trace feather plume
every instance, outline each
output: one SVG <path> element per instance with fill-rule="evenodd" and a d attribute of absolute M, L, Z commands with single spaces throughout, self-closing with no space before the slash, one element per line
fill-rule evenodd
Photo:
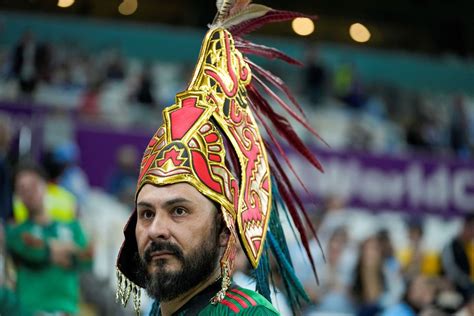
<path fill-rule="evenodd" d="M 293 148 L 299 152 L 309 162 L 315 167 L 322 172 L 322 166 L 313 154 L 306 146 L 293 129 L 287 119 L 274 111 L 267 101 L 263 98 L 251 83 L 248 87 L 249 96 L 255 100 L 254 104 L 258 104 L 259 108 L 263 111 L 272 122 L 276 128 L 277 132 L 291 144 Z M 252 77 L 255 79 L 256 77 Z"/>
<path fill-rule="evenodd" d="M 231 8 L 234 4 L 236 0 L 216 0 L 217 13 L 214 19 L 213 24 L 219 23 L 227 17 Z"/>
<path fill-rule="evenodd" d="M 307 119 L 305 114 L 302 109 L 300 105 L 292 94 L 290 90 L 283 81 L 283 80 L 269 71 L 264 69 L 258 65 L 246 58 L 245 61 L 250 65 L 251 69 L 260 75 L 272 84 L 279 90 L 284 93 L 289 100 L 293 103 L 303 117 Z"/>
<path fill-rule="evenodd" d="M 305 119 L 301 117 L 289 108 L 289 106 L 274 92 L 258 77 L 254 75 L 255 82 L 259 84 L 265 91 L 268 95 L 285 109 L 288 114 L 289 114 L 301 124 L 310 132 L 324 143 L 327 145 L 325 142 L 319 135 L 309 124 Z M 318 169 L 322 170 L 321 166 L 319 166 Z"/>
<path fill-rule="evenodd" d="M 234 5 L 233 6 L 230 10 L 230 17 L 239 13 L 243 10 L 248 7 L 251 2 L 251 0 L 236 0 Z"/>
<path fill-rule="evenodd" d="M 221 26 L 225 28 L 229 28 L 233 26 L 238 25 L 246 21 L 262 17 L 266 14 L 272 9 L 266 6 L 257 4 L 251 4 L 246 7 L 241 9 L 233 14 L 233 10 L 231 10 L 229 17 L 222 21 Z"/>
<path fill-rule="evenodd" d="M 287 164 L 299 183 L 300 183 L 303 188 L 305 188 L 305 186 L 303 182 L 299 176 L 294 168 L 285 152 L 280 144 L 272 132 L 266 121 L 262 118 L 260 114 L 257 109 L 257 111 L 254 111 L 256 117 L 262 125 L 267 133 L 272 143 L 277 149 Z M 271 147 L 267 146 L 266 145 L 267 150 L 272 154 Z M 278 167 L 280 167 L 279 164 Z"/>
<path fill-rule="evenodd" d="M 234 37 L 235 47 L 240 51 L 245 54 L 250 54 L 259 56 L 263 57 L 267 59 L 279 59 L 284 61 L 290 64 L 299 66 L 303 66 L 303 64 L 297 60 L 287 55 L 275 48 L 268 47 L 264 45 L 257 44 L 250 42 L 238 37 Z"/>

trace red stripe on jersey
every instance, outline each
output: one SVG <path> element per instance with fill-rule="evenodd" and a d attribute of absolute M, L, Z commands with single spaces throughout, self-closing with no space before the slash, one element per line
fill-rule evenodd
<path fill-rule="evenodd" d="M 224 299 L 220 302 L 230 308 L 234 313 L 235 313 L 239 312 L 239 308 L 234 304 Z"/>
<path fill-rule="evenodd" d="M 237 289 L 233 289 L 230 291 L 238 294 L 243 297 L 247 300 L 249 301 L 252 306 L 256 306 L 257 304 L 250 296 L 241 291 Z"/>
<path fill-rule="evenodd" d="M 230 294 L 230 293 L 225 294 L 230 298 L 233 299 L 239 303 L 243 308 L 247 308 L 248 306 L 246 302 L 239 297 L 235 295 Z"/>

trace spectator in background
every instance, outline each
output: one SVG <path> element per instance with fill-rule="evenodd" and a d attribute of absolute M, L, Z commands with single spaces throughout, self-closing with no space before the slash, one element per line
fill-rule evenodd
<path fill-rule="evenodd" d="M 306 290 L 309 293 L 315 292 L 315 296 L 316 308 L 313 309 L 319 313 L 347 313 L 352 314 L 354 310 L 350 295 L 350 285 L 356 257 L 352 248 L 349 243 L 349 239 L 346 227 L 342 226 L 334 230 L 327 244 L 327 249 L 325 249 L 326 261 L 322 260 L 322 256 L 317 256 L 316 266 L 318 267 L 319 283 L 319 287 L 312 283 L 312 289 Z M 308 283 L 303 284 L 308 287 Z"/>
<path fill-rule="evenodd" d="M 407 127 L 406 136 L 406 143 L 414 148 L 412 149 L 420 150 L 428 152 L 432 152 L 440 148 L 443 144 L 443 134 L 440 125 L 439 118 L 437 117 L 438 113 L 434 107 L 427 104 L 426 100 L 421 95 L 419 95 L 414 98 L 413 104 L 414 112 Z"/>
<path fill-rule="evenodd" d="M 386 307 L 398 301 L 403 293 L 403 283 L 393 266 L 392 257 L 390 250 L 391 246 L 387 244 L 383 232 L 368 238 L 361 244 L 358 262 L 357 262 L 354 274 L 354 279 L 352 287 L 352 293 L 358 306 L 357 316 L 368 316 L 377 315 Z"/>
<path fill-rule="evenodd" d="M 24 95 L 28 97 L 32 95 L 36 88 L 36 86 L 42 74 L 48 73 L 49 63 L 49 51 L 47 45 L 39 45 L 36 41 L 34 35 L 31 31 L 28 31 L 23 34 L 21 39 L 14 49 L 12 56 L 12 74 L 18 81 L 20 90 Z"/>
<path fill-rule="evenodd" d="M 464 306 L 455 316 L 470 316 L 474 315 L 474 292 L 472 289 L 469 294 L 467 299 L 467 303 Z"/>
<path fill-rule="evenodd" d="M 440 274 L 441 267 L 439 255 L 435 251 L 430 252 L 423 249 L 422 241 L 423 233 L 422 222 L 418 220 L 411 220 L 408 224 L 408 234 L 409 242 L 408 246 L 400 250 L 398 254 L 398 257 L 404 277 L 408 280 L 412 279 L 419 274 L 427 276 L 436 276 Z"/>
<path fill-rule="evenodd" d="M 359 110 L 363 108 L 366 102 L 366 97 L 362 82 L 357 73 L 355 64 L 351 63 L 344 63 L 339 66 L 336 70 L 334 77 L 334 89 L 335 95 L 351 109 L 355 110 Z"/>
<path fill-rule="evenodd" d="M 361 243 L 358 262 L 357 262 L 354 274 L 354 280 L 352 289 L 352 293 L 358 306 L 357 316 L 369 316 L 376 315 L 383 310 L 380 302 L 387 286 L 383 270 L 383 259 L 382 250 L 378 239 L 374 236 L 372 236 Z"/>
<path fill-rule="evenodd" d="M 67 223 L 74 221 L 77 217 L 77 208 L 78 210 L 77 200 L 73 194 L 58 184 L 58 179 L 63 171 L 63 166 L 57 163 L 54 159 L 52 153 L 46 153 L 44 160 L 44 164 L 48 177 L 48 181 L 46 185 L 45 204 L 46 211 L 50 218 L 56 221 Z M 14 200 L 14 214 L 15 222 L 19 224 L 25 222 L 29 217 L 28 209 L 19 196 L 16 196 Z"/>
<path fill-rule="evenodd" d="M 134 120 L 143 124 L 143 122 L 150 122 L 150 118 L 154 116 L 154 111 L 156 108 L 156 101 L 153 93 L 154 87 L 154 83 L 151 71 L 151 65 L 145 65 L 142 71 L 138 77 L 135 86 L 132 88 L 129 99 L 133 105 L 132 112 L 134 116 Z"/>
<path fill-rule="evenodd" d="M 376 236 L 378 240 L 380 245 L 383 258 L 383 266 L 384 278 L 387 285 L 384 295 L 382 298 L 381 303 L 383 307 L 389 306 L 399 301 L 404 291 L 404 286 L 400 265 L 395 255 L 389 232 L 388 230 L 383 229 L 378 232 Z"/>
<path fill-rule="evenodd" d="M 53 163 L 57 164 L 60 172 L 52 179 L 59 185 L 73 194 L 77 200 L 79 207 L 82 206 L 87 198 L 89 191 L 89 184 L 87 176 L 83 170 L 79 167 L 79 156 L 80 154 L 78 145 L 72 142 L 66 142 L 53 149 L 52 156 Z"/>
<path fill-rule="evenodd" d="M 471 213 L 465 216 L 464 223 L 460 233 L 443 249 L 442 256 L 442 261 L 443 269 L 448 279 L 455 284 L 457 288 L 463 295 L 466 300 L 468 295 L 474 290 L 474 213 Z"/>
<path fill-rule="evenodd" d="M 108 60 L 109 61 L 106 67 L 105 74 L 106 78 L 113 81 L 122 81 L 125 77 L 126 76 L 125 72 L 125 68 L 124 61 L 119 51 L 115 50 L 113 50 L 112 52 L 111 50 Z"/>
<path fill-rule="evenodd" d="M 15 178 L 15 191 L 27 209 L 29 215 L 28 220 L 16 226 L 10 226 L 7 230 L 7 248 L 14 259 L 17 269 L 17 282 L 16 293 L 21 304 L 31 313 L 59 313 L 74 314 L 78 313 L 79 289 L 79 271 L 90 264 L 93 250 L 87 246 L 87 242 L 80 225 L 77 221 L 62 223 L 52 220 L 47 211 L 45 205 L 46 183 L 40 170 L 32 164 L 24 164 L 19 166 Z"/>
<path fill-rule="evenodd" d="M 450 146 L 453 151 L 457 156 L 467 158 L 465 157 L 469 157 L 469 144 L 470 146 L 469 137 L 469 116 L 466 109 L 465 104 L 464 98 L 461 96 L 455 96 L 453 103 L 453 108 L 451 112 L 450 129 Z"/>
<path fill-rule="evenodd" d="M 420 275 L 414 278 L 407 287 L 407 290 L 403 299 L 399 303 L 388 308 L 382 313 L 382 316 L 413 316 L 420 315 L 425 310 L 430 307 L 434 300 L 436 292 L 435 284 L 429 278 Z"/>
<path fill-rule="evenodd" d="M 307 53 L 305 65 L 304 79 L 304 92 L 308 97 L 310 102 L 314 105 L 319 104 L 325 96 L 327 87 L 328 75 L 327 71 L 320 59 L 317 48 L 313 46 L 308 48 Z"/>
<path fill-rule="evenodd" d="M 10 162 L 8 158 L 8 154 L 10 143 L 12 130 L 10 125 L 10 121 L 9 117 L 5 114 L 0 113 L 0 221 L 6 222 L 12 218 L 13 214 L 12 197 L 13 194 L 12 189 L 12 180 L 11 167 Z"/>
<path fill-rule="evenodd" d="M 108 192 L 116 197 L 121 202 L 133 208 L 137 177 L 138 177 L 137 162 L 139 157 L 136 148 L 130 145 L 119 147 L 116 157 L 116 167 L 109 178 L 107 188 Z"/>

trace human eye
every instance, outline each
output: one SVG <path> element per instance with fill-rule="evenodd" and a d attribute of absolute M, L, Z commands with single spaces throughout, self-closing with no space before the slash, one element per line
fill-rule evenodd
<path fill-rule="evenodd" d="M 187 208 L 186 210 L 184 207 L 176 207 L 172 209 L 172 215 L 177 217 L 181 217 L 186 215 L 187 214 L 188 214 Z"/>
<path fill-rule="evenodd" d="M 146 209 L 141 211 L 140 212 L 140 217 L 145 220 L 149 220 L 153 219 L 154 216 L 154 212 L 148 209 Z"/>

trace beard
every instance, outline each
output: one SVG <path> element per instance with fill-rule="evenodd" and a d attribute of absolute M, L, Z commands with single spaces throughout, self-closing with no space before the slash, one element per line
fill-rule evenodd
<path fill-rule="evenodd" d="M 160 302 L 167 302 L 185 293 L 209 277 L 215 270 L 217 266 L 219 257 L 219 248 L 217 238 L 211 235 L 210 238 L 206 238 L 202 244 L 189 254 L 185 256 L 180 248 L 176 245 L 166 241 L 158 242 L 152 242 L 140 259 L 140 271 L 143 275 L 146 283 L 146 290 L 149 296 Z M 168 263 L 167 259 L 152 260 L 151 254 L 156 251 L 163 251 L 170 252 L 180 264 L 180 268 L 175 271 L 168 271 L 166 267 Z M 152 265 L 156 265 L 155 272 L 150 273 L 148 269 Z"/>

